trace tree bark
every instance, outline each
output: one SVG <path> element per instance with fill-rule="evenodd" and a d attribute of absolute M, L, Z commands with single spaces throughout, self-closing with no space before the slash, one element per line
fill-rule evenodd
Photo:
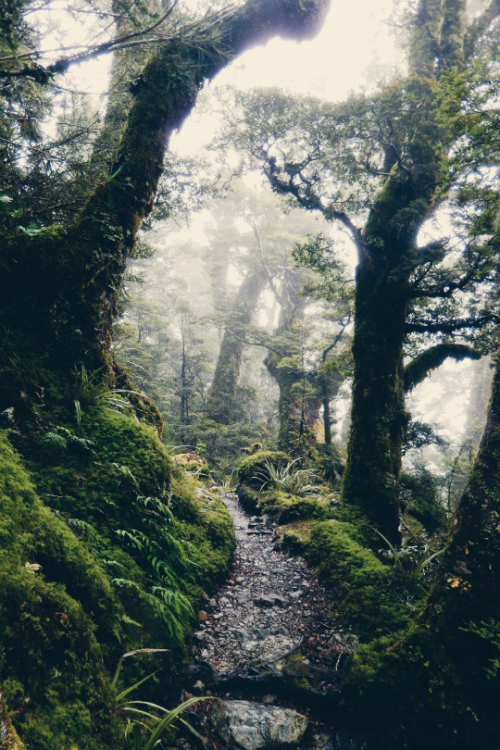
<path fill-rule="evenodd" d="M 2 693 L 0 690 L 0 750 L 24 750 L 24 746 L 12 724 L 4 702 Z"/>
<path fill-rule="evenodd" d="M 355 324 L 353 346 L 354 374 L 350 432 L 347 461 L 342 486 L 342 501 L 361 511 L 377 529 L 393 542 L 399 542 L 399 516 L 398 479 L 401 467 L 401 451 L 409 415 L 405 410 L 403 348 L 405 333 L 404 328 L 408 302 L 405 279 L 395 279 L 395 275 L 385 274 L 368 260 L 361 260 L 356 272 Z M 394 263 L 393 274 L 399 264 Z"/>

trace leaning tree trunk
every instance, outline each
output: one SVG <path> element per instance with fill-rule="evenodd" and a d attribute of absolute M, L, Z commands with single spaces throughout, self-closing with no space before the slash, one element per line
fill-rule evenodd
<path fill-rule="evenodd" d="M 241 363 L 245 342 L 246 328 L 250 323 L 266 279 L 264 272 L 260 272 L 247 277 L 239 288 L 229 324 L 224 333 L 213 380 L 209 390 L 205 410 L 206 414 L 214 421 L 221 424 L 230 424 L 237 421 L 240 411 L 237 401 L 237 389 L 240 375 Z"/>
<path fill-rule="evenodd" d="M 500 734 L 500 715 L 498 709 L 498 689 L 500 682 L 500 360 L 498 355 L 486 425 L 479 451 L 466 487 L 436 579 L 416 624 L 393 645 L 381 644 L 379 651 L 360 653 L 356 658 L 346 684 L 344 701 L 359 714 L 368 748 L 405 748 L 416 750 L 423 747 L 453 750 L 476 750 L 480 748 L 497 747 Z"/>
<path fill-rule="evenodd" d="M 115 152 L 119 142 L 133 98 L 132 89 L 144 66 L 151 51 L 150 46 L 145 45 L 141 47 L 130 47 L 118 48 L 113 55 L 110 79 L 110 93 L 108 99 L 102 128 L 94 143 L 91 161 L 99 164 L 101 173 L 107 175 L 112 164 Z M 111 8 L 115 18 L 115 37 L 120 38 L 137 31 L 141 21 L 143 26 L 158 20 L 161 10 L 160 0 L 147 0 L 145 4 L 131 2 L 129 7 L 124 7 L 123 0 L 113 0 Z"/>
<path fill-rule="evenodd" d="M 134 97 L 122 137 L 114 158 L 110 178 L 97 186 L 76 218 L 66 226 L 48 228 L 33 237 L 15 236 L 5 239 L 0 250 L 0 315 L 4 326 L 23 342 L 25 357 L 30 359 L 30 366 L 21 372 L 14 364 L 10 369 L 8 383 L 0 388 L 0 407 L 19 406 L 21 412 L 27 389 L 33 391 L 40 387 L 40 371 L 48 369 L 69 373 L 75 364 L 85 360 L 88 369 L 109 362 L 112 323 L 117 313 L 117 301 L 128 255 L 133 247 L 143 219 L 151 212 L 163 165 L 164 154 L 171 134 L 180 126 L 193 107 L 203 83 L 213 77 L 237 55 L 277 34 L 292 38 L 305 38 L 315 33 L 326 6 L 325 0 L 248 0 L 244 5 L 204 20 L 166 42 L 150 57 L 134 87 Z"/>

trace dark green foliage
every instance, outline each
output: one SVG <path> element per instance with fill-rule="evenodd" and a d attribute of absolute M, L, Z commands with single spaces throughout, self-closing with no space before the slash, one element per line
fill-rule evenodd
<path fill-rule="evenodd" d="M 439 448 L 443 448 L 448 444 L 436 431 L 436 426 L 413 420 L 409 422 L 406 432 L 403 448 L 403 455 L 408 451 L 414 449 L 420 449 L 426 446 L 434 445 Z"/>
<path fill-rule="evenodd" d="M 259 445 L 267 437 L 267 433 L 262 424 L 253 425 L 244 423 L 220 424 L 203 414 L 194 414 L 191 419 L 191 424 L 183 425 L 169 426 L 169 431 L 173 433 L 169 440 L 181 441 L 183 445 L 189 446 L 207 460 L 211 474 L 217 481 L 221 481 L 233 472 L 235 462 L 235 457 L 239 455 L 242 448 L 252 441 L 259 441 Z M 240 398 L 240 405 L 244 400 Z"/>
<path fill-rule="evenodd" d="M 278 468 L 282 468 L 293 460 L 285 452 L 275 452 L 266 450 L 262 450 L 245 458 L 238 467 L 237 474 L 239 482 L 255 490 L 260 490 L 265 481 L 266 473 L 266 464 L 267 462 Z"/>
<path fill-rule="evenodd" d="M 440 495 L 440 483 L 434 474 L 424 467 L 418 467 L 414 473 L 403 472 L 400 477 L 400 495 L 402 503 L 402 510 L 418 520 L 431 535 L 446 526 L 446 513 Z"/>

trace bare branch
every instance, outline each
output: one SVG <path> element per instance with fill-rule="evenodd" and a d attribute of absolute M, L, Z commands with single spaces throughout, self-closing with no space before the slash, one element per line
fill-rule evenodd
<path fill-rule="evenodd" d="M 70 57 L 61 57 L 53 63 L 47 66 L 30 63 L 22 68 L 15 70 L 0 70 L 0 77 L 29 77 L 41 84 L 47 84 L 55 74 L 61 74 L 66 72 L 70 66 L 125 47 L 166 41 L 166 38 L 156 39 L 146 39 L 134 44 L 124 44 L 130 40 L 150 33 L 159 26 L 169 17 L 176 7 L 178 0 L 176 0 L 165 14 L 157 21 L 145 29 L 127 34 L 100 44 Z M 12 58 L 0 58 L 0 64 L 11 61 L 25 59 L 35 60 L 41 56 L 41 51 L 34 51 Z"/>

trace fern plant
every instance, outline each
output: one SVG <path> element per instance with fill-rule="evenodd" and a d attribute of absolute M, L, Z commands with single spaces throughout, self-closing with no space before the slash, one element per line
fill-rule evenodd
<path fill-rule="evenodd" d="M 428 565 L 444 552 L 444 549 L 433 552 L 430 547 L 426 547 L 422 554 L 417 555 L 413 554 L 409 555 L 404 554 L 405 550 L 398 550 L 380 531 L 375 528 L 370 526 L 370 528 L 378 534 L 385 542 L 389 548 L 393 558 L 395 567 L 406 574 L 409 587 L 412 588 L 420 583 Z M 410 561 L 411 567 L 407 570 L 404 564 L 406 560 Z"/>
<path fill-rule="evenodd" d="M 156 616 L 162 619 L 172 637 L 182 641 L 184 633 L 184 625 L 194 616 L 190 602 L 180 590 L 180 577 L 188 564 L 192 564 L 186 553 L 187 542 L 182 543 L 178 537 L 179 532 L 174 515 L 169 507 L 160 498 L 138 496 L 137 503 L 144 511 L 146 525 L 150 530 L 150 535 L 136 529 L 120 529 L 115 533 L 127 544 L 133 547 L 148 564 L 150 569 L 149 586 L 145 587 L 132 580 L 121 578 L 113 578 L 113 585 L 122 588 L 131 588 L 146 602 Z"/>

